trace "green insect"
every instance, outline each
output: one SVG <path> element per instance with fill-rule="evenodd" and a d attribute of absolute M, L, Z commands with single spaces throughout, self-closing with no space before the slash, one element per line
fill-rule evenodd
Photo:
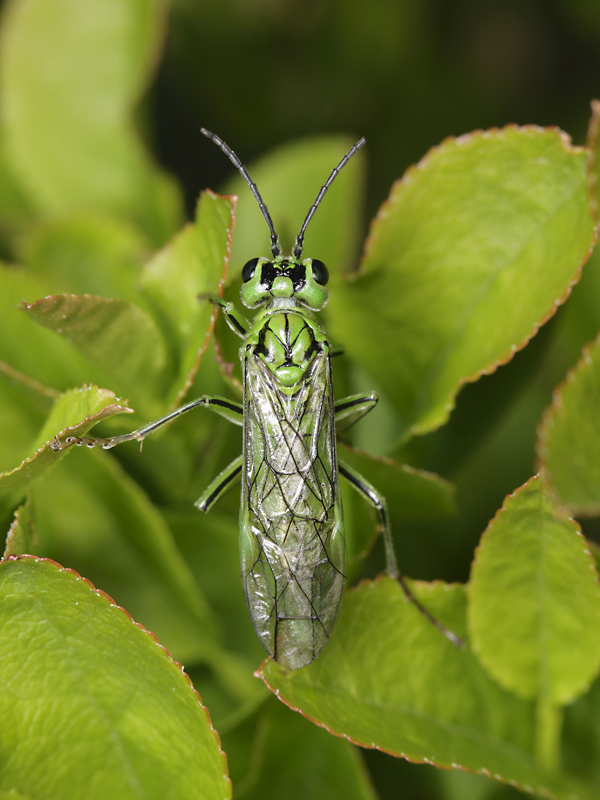
<path fill-rule="evenodd" d="M 161 427 L 194 408 L 207 407 L 243 428 L 243 453 L 221 472 L 195 504 L 205 513 L 241 477 L 240 540 L 241 569 L 247 603 L 258 638 L 269 655 L 288 669 L 298 669 L 314 661 L 331 635 L 344 588 L 346 544 L 339 481 L 340 474 L 379 512 L 385 543 L 388 574 L 399 581 L 406 595 L 428 619 L 455 643 L 459 640 L 424 609 L 411 593 L 399 573 L 392 542 L 385 499 L 354 470 L 337 459 L 336 426 L 347 426 L 372 410 L 378 401 L 375 392 L 334 401 L 330 362 L 333 352 L 323 329 L 315 322 L 313 313 L 322 310 L 328 300 L 328 268 L 318 259 L 302 258 L 304 233 L 322 198 L 346 162 L 366 143 L 363 137 L 349 150 L 322 186 L 301 227 L 290 256 L 284 256 L 268 210 L 248 172 L 230 148 L 214 134 L 202 129 L 202 133 L 218 145 L 244 177 L 259 205 L 271 233 L 271 257 L 251 258 L 242 269 L 241 301 L 250 309 L 261 309 L 251 325 L 233 304 L 213 295 L 208 299 L 222 310 L 229 327 L 244 341 L 239 354 L 242 361 L 244 394 L 242 404 L 217 396 L 203 396 L 130 433 L 105 439 L 71 437 L 53 444 L 56 450 L 75 444 L 108 449 L 132 439 L 140 442 Z"/>

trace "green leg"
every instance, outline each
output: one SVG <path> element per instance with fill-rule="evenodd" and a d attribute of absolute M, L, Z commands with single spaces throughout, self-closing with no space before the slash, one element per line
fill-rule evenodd
<path fill-rule="evenodd" d="M 242 338 L 246 337 L 250 327 L 249 323 L 233 303 L 225 300 L 217 295 L 209 294 L 200 296 L 207 299 L 222 310 L 229 326 L 236 334 Z"/>
<path fill-rule="evenodd" d="M 196 508 L 204 512 L 208 512 L 214 503 L 234 485 L 240 477 L 242 469 L 242 463 L 243 457 L 241 454 L 223 470 L 211 483 L 195 503 Z"/>
<path fill-rule="evenodd" d="M 243 410 L 240 403 L 216 396 L 204 396 L 176 409 L 165 416 L 147 424 L 132 432 L 125 434 L 108 438 L 67 437 L 61 442 L 56 437 L 51 446 L 54 451 L 62 450 L 72 445 L 84 445 L 90 448 L 97 447 L 108 449 L 127 441 L 136 440 L 142 443 L 145 438 L 173 420 L 193 409 L 199 407 L 206 407 L 224 417 L 235 424 L 243 425 Z"/>
<path fill-rule="evenodd" d="M 440 623 L 416 598 L 410 590 L 399 571 L 390 531 L 387 506 L 385 499 L 357 472 L 343 463 L 339 463 L 339 471 L 349 482 L 378 513 L 380 517 L 386 553 L 388 575 L 399 582 L 408 600 L 414 604 L 421 613 L 457 647 L 463 646 L 462 640 Z"/>
<path fill-rule="evenodd" d="M 378 395 L 374 392 L 366 394 L 360 394 L 341 399 L 334 402 L 334 407 L 336 428 L 336 432 L 339 434 L 344 432 L 373 409 L 378 401 Z"/>

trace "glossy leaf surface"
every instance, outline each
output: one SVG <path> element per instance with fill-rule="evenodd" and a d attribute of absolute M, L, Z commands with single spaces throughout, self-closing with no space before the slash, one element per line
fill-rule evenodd
<path fill-rule="evenodd" d="M 233 793 L 250 800 L 307 800 L 378 800 L 370 783 L 360 751 L 351 743 L 333 736 L 291 711 L 271 697 L 258 714 L 254 732 L 252 750 L 245 759 L 240 758 L 241 738 L 249 725 L 224 737 L 223 742 L 231 759 L 231 776 L 233 784 Z M 294 760 L 288 757 L 292 751 L 295 755 Z"/>
<path fill-rule="evenodd" d="M 600 513 L 600 414 L 600 343 L 598 340 L 584 349 L 583 355 L 576 368 L 568 373 L 566 381 L 555 390 L 552 404 L 547 411 L 538 432 L 538 454 L 546 475 L 558 493 L 562 502 L 575 514 L 595 516 Z"/>
<path fill-rule="evenodd" d="M 537 478 L 533 478 L 506 500 L 502 509 L 490 524 L 480 543 L 471 573 L 469 619 L 473 648 L 490 674 L 502 685 L 526 699 L 544 696 L 553 704 L 569 703 L 589 687 L 600 666 L 600 588 L 594 562 L 577 525 L 554 505 Z"/>
<path fill-rule="evenodd" d="M 371 228 L 361 272 L 330 298 L 330 334 L 384 386 L 401 417 L 405 437 L 435 429 L 447 419 L 459 387 L 511 358 L 565 298 L 594 241 L 585 174 L 585 154 L 555 130 L 507 128 L 445 141 L 393 186 L 390 198 L 382 207 Z"/>
<path fill-rule="evenodd" d="M 176 372 L 170 394 L 170 402 L 178 403 L 190 387 L 212 330 L 215 311 L 204 295 L 208 293 L 218 294 L 226 273 L 229 259 L 234 206 L 232 198 L 219 196 L 206 190 L 199 200 L 195 222 L 186 226 L 169 245 L 157 254 L 145 268 L 141 282 L 143 292 L 155 313 L 171 346 L 171 355 L 175 365 Z"/>
<path fill-rule="evenodd" d="M 121 394 L 129 395 L 136 406 L 150 405 L 148 395 L 155 395 L 157 391 L 157 382 L 165 366 L 166 354 L 163 339 L 152 317 L 136 305 L 125 301 L 86 295 L 63 294 L 50 296 L 24 306 L 25 313 L 38 323 L 54 331 L 62 336 L 111 377 L 110 385 Z"/>
<path fill-rule="evenodd" d="M 203 798 L 219 800 L 230 796 L 225 759 L 207 713 L 182 670 L 152 636 L 87 581 L 53 562 L 24 557 L 0 563 L 2 683 L 5 687 L 0 704 L 5 727 L 1 745 L 3 765 L 0 788 L 7 792 L 14 788 L 26 796 L 99 800 L 141 798 Z"/>
<path fill-rule="evenodd" d="M 409 759 L 494 775 L 498 779 L 558 798 L 581 797 L 568 783 L 544 775 L 536 766 L 533 754 L 533 706 L 505 692 L 487 675 L 469 649 L 458 650 L 406 601 L 399 586 L 387 578 L 365 583 L 348 592 L 340 620 L 328 645 L 312 665 L 291 673 L 269 660 L 261 668 L 261 676 L 281 700 L 332 732 L 368 747 L 374 747 Z M 458 635 L 465 636 L 465 595 L 462 587 L 439 584 L 411 584 L 423 604 Z"/>

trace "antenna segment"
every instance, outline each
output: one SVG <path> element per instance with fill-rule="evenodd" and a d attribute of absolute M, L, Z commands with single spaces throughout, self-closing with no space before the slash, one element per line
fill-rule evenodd
<path fill-rule="evenodd" d="M 226 143 L 213 133 L 203 128 L 200 130 L 205 136 L 213 141 L 228 157 L 244 178 L 258 203 L 268 225 L 271 236 L 271 249 L 273 257 L 280 256 L 283 252 L 268 209 L 261 196 L 256 185 L 252 180 L 247 170 L 231 148 Z"/>
<path fill-rule="evenodd" d="M 272 256 L 276 258 L 282 254 L 282 249 L 271 217 L 267 207 L 262 198 L 256 185 L 252 180 L 247 170 L 240 160 L 229 146 L 217 136 L 202 127 L 201 132 L 215 143 L 227 156 L 244 178 L 257 201 L 270 230 Z M 307 226 L 327 191 L 341 170 L 355 153 L 367 142 L 363 136 L 346 154 L 339 163 L 332 171 L 327 181 L 321 188 L 302 225 L 292 250 L 293 257 L 298 259 L 302 256 L 304 236 Z"/>
<path fill-rule="evenodd" d="M 302 253 L 305 230 L 326 192 L 342 169 L 353 155 L 366 143 L 366 138 L 362 137 L 348 152 L 339 163 L 332 171 L 327 181 L 321 188 L 303 223 L 292 251 L 292 255 L 296 258 L 300 258 Z"/>

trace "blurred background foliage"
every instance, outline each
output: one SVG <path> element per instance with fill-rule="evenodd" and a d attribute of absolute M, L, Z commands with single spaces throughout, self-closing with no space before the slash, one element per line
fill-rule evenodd
<path fill-rule="evenodd" d="M 583 145 L 590 113 L 589 101 L 600 94 L 600 4 L 595 0 L 455 0 L 246 0 L 173 0 L 169 8 L 163 54 L 136 111 L 136 123 L 159 162 L 183 186 L 187 215 L 191 218 L 201 188 L 221 189 L 232 176 L 232 167 L 214 145 L 200 136 L 200 126 L 214 131 L 231 145 L 246 165 L 291 139 L 328 134 L 366 136 L 368 169 L 362 228 L 364 233 L 395 179 L 445 137 L 512 123 L 560 127 Z M 414 441 L 401 450 L 390 443 L 391 412 L 383 394 L 379 409 L 356 430 L 356 445 L 438 473 L 457 484 L 458 512 L 453 519 L 433 524 L 406 523 L 397 540 L 402 571 L 421 579 L 467 580 L 474 547 L 506 495 L 527 480 L 534 471 L 535 429 L 556 385 L 600 327 L 600 262 L 592 257 L 570 301 L 510 363 L 462 390 L 449 423 L 438 431 Z M 516 791 L 456 772 L 445 773 L 369 751 L 364 755 L 381 798 L 473 800 L 514 796 Z M 119 456 L 150 493 L 156 485 L 130 451 Z M 199 550 L 201 580 L 209 581 L 215 565 L 197 542 L 189 547 Z M 383 568 L 382 552 L 375 550 L 364 570 L 369 575 Z M 225 430 L 220 422 L 200 420 L 198 439 L 209 429 Z M 178 523 L 186 532 L 187 511 L 168 519 L 176 536 Z M 214 467 L 211 462 L 194 478 L 200 490 Z M 368 375 L 356 372 L 352 382 L 378 389 Z M 360 254 L 358 248 L 343 267 L 356 268 Z M 595 522 L 586 522 L 584 532 L 597 537 Z M 172 476 L 171 493 L 178 497 L 177 476 Z M 242 264 L 233 263 L 229 274 L 234 277 Z M 227 550 L 235 553 L 235 529 Z M 237 434 L 223 434 L 237 445 Z M 236 497 L 224 501 L 235 509 Z"/>

